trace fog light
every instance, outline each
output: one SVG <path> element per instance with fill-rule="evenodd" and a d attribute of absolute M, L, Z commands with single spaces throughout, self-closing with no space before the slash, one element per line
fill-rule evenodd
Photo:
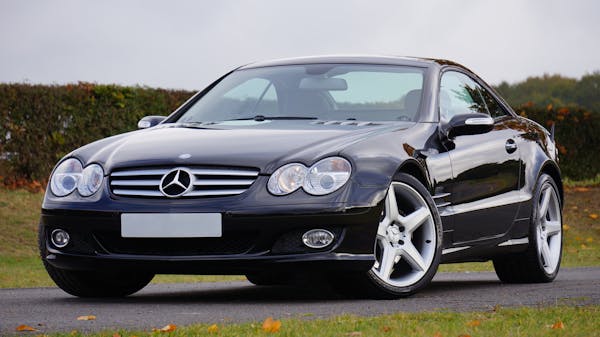
<path fill-rule="evenodd" d="M 332 243 L 334 239 L 334 235 L 330 231 L 323 229 L 313 229 L 303 234 L 302 239 L 303 243 L 307 246 L 311 248 L 315 248 L 317 249 L 326 247 Z"/>
<path fill-rule="evenodd" d="M 66 246 L 69 242 L 70 238 L 69 234 L 65 231 L 61 229 L 55 229 L 51 234 L 51 240 L 52 244 L 58 248 L 62 248 Z"/>

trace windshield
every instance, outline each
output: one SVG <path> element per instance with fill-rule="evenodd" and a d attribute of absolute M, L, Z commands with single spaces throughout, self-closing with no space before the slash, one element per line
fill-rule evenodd
<path fill-rule="evenodd" d="M 309 64 L 301 65 L 278 66 L 238 70 L 226 77 L 190 107 L 177 121 L 182 123 L 211 122 L 250 119 L 262 120 L 269 119 L 310 119 L 333 120 L 388 121 L 416 121 L 418 116 L 424 79 L 424 68 L 384 65 L 334 64 Z"/>

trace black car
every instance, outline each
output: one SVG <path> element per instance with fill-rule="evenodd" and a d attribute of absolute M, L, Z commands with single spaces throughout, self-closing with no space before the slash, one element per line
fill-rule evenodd
<path fill-rule="evenodd" d="M 392 298 L 412 294 L 429 284 L 440 263 L 492 260 L 497 274 L 503 282 L 551 282 L 557 275 L 561 259 L 563 190 L 553 135 L 534 121 L 518 116 L 492 88 L 465 67 L 446 60 L 371 56 L 332 56 L 289 59 L 252 64 L 235 69 L 192 97 L 168 117 L 151 116 L 141 119 L 138 130 L 96 141 L 66 155 L 55 168 L 42 206 L 39 242 L 43 262 L 50 276 L 62 290 L 79 297 L 124 296 L 140 290 L 157 274 L 243 274 L 256 285 L 283 284 L 308 275 L 332 281 L 336 288 L 378 298 Z"/>

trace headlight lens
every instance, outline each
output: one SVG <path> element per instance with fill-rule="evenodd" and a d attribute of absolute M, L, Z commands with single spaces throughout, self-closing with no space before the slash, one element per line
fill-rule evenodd
<path fill-rule="evenodd" d="M 71 193 L 76 189 L 78 190 L 79 194 L 85 197 L 90 196 L 99 190 L 102 184 L 104 175 L 102 167 L 97 164 L 88 165 L 84 170 L 80 161 L 74 158 L 70 158 L 61 163 L 54 172 L 51 178 L 50 187 L 53 194 L 59 197 L 65 196 Z"/>
<path fill-rule="evenodd" d="M 308 193 L 314 195 L 323 195 L 331 193 L 342 187 L 349 179 L 351 172 L 351 165 L 346 159 L 339 157 L 330 157 L 320 161 L 308 168 L 301 164 L 297 163 L 288 164 L 275 171 L 271 176 L 268 183 L 268 191 L 275 195 L 284 195 L 289 194 L 301 187 Z"/>
<path fill-rule="evenodd" d="M 268 190 L 275 195 L 285 195 L 293 192 L 302 186 L 306 175 L 307 169 L 303 164 L 293 163 L 281 167 L 272 174 L 268 182 Z"/>
<path fill-rule="evenodd" d="M 66 160 L 56 168 L 51 179 L 51 190 L 53 194 L 60 197 L 68 195 L 76 189 L 82 176 L 83 169 L 81 163 L 76 159 L 72 158 Z"/>
<path fill-rule="evenodd" d="M 90 196 L 95 193 L 100 189 L 103 180 L 104 174 L 103 170 L 101 166 L 97 164 L 88 165 L 83 171 L 82 178 L 78 186 L 78 192 L 83 196 Z"/>
<path fill-rule="evenodd" d="M 322 160 L 313 165 L 309 170 L 303 186 L 304 189 L 307 193 L 315 195 L 323 195 L 331 193 L 343 186 L 349 179 L 351 172 L 351 165 L 346 159 L 339 157 L 330 157 Z"/>

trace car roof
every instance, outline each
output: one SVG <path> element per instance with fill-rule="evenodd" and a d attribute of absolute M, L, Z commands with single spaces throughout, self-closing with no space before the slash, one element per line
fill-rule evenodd
<path fill-rule="evenodd" d="M 451 65 L 466 69 L 465 67 L 457 63 L 448 60 L 427 58 L 411 57 L 405 57 L 386 55 L 324 55 L 320 56 L 310 56 L 290 58 L 270 60 L 255 62 L 241 67 L 238 69 L 245 69 L 265 67 L 287 65 L 315 64 L 322 63 L 334 63 L 349 64 L 347 63 L 366 64 L 397 65 L 424 67 L 430 67 L 437 64 L 438 66 Z"/>

